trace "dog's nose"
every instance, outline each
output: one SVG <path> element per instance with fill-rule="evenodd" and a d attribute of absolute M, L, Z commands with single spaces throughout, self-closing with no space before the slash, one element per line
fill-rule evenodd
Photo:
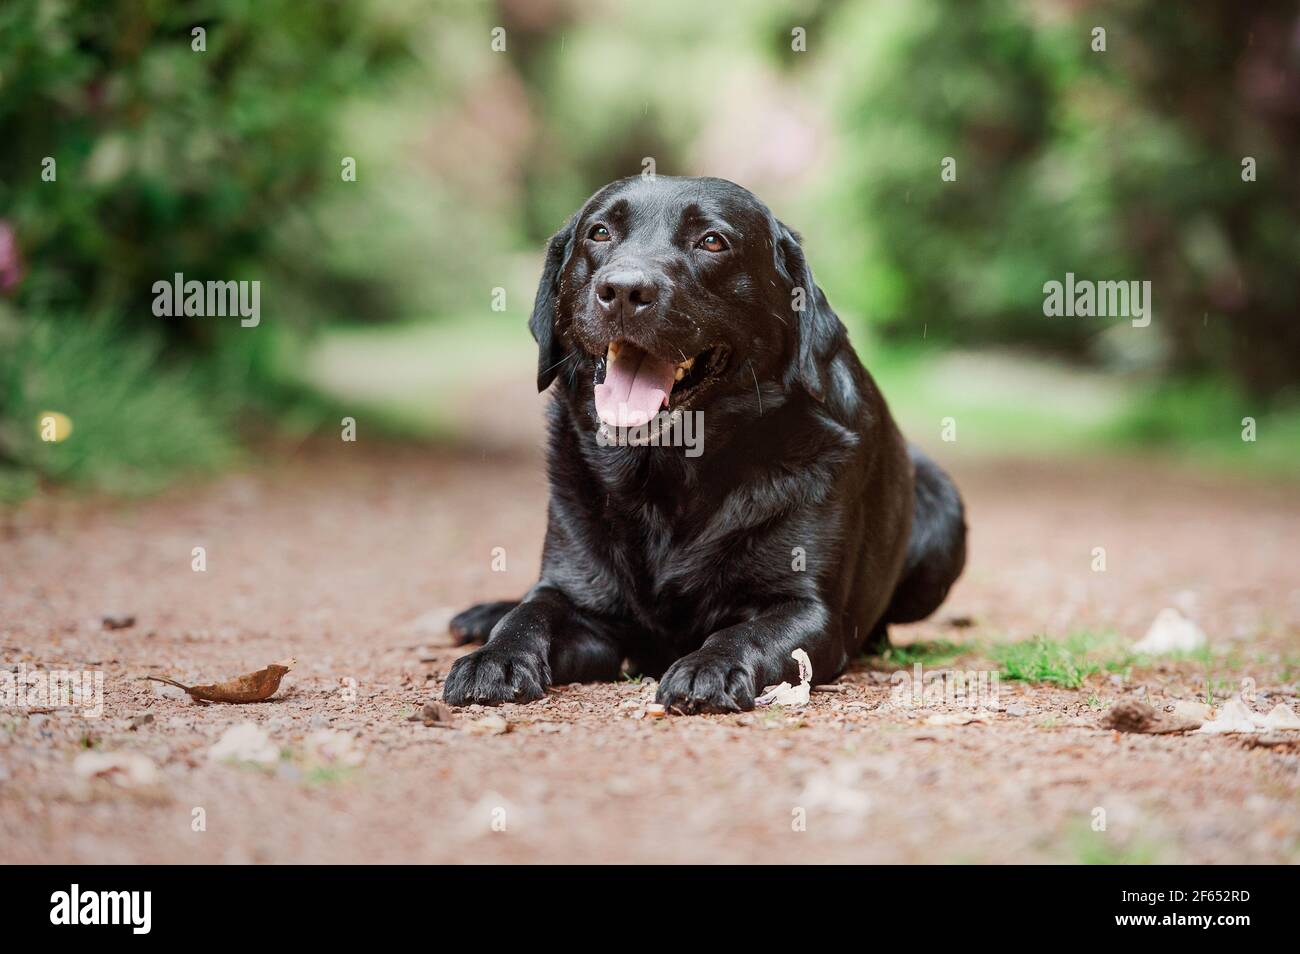
<path fill-rule="evenodd" d="M 641 271 L 628 270 L 611 273 L 597 282 L 596 295 L 599 305 L 607 314 L 615 315 L 621 312 L 627 317 L 643 311 L 654 304 L 659 292 L 659 286 L 650 275 Z"/>

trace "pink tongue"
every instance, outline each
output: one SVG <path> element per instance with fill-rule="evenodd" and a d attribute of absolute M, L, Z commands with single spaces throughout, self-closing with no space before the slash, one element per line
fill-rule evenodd
<path fill-rule="evenodd" d="M 595 404 L 598 415 L 605 424 L 620 427 L 635 427 L 649 422 L 666 402 L 674 384 L 675 366 L 654 356 L 634 345 L 624 342 L 613 362 L 608 366 L 604 382 L 595 387 Z"/>

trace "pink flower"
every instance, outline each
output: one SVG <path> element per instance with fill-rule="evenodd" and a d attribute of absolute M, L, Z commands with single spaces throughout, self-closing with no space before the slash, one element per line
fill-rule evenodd
<path fill-rule="evenodd" d="M 0 220 L 0 293 L 8 294 L 14 291 L 25 277 L 25 268 L 18 245 L 16 233 L 7 220 Z"/>

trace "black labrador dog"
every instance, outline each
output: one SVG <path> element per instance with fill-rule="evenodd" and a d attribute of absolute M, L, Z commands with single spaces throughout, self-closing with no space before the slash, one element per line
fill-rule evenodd
<path fill-rule="evenodd" d="M 962 501 L 948 476 L 901 436 L 879 391 L 848 342 L 846 330 L 814 281 L 798 238 L 747 190 L 724 179 L 659 177 L 622 179 L 598 191 L 550 241 L 529 327 L 539 347 L 538 389 L 558 383 L 549 411 L 548 460 L 550 499 L 540 581 L 519 601 L 477 605 L 454 618 L 450 628 L 462 643 L 486 639 L 486 645 L 456 661 L 445 682 L 444 699 L 454 705 L 536 700 L 549 684 L 617 679 L 624 668 L 658 677 L 657 701 L 680 713 L 750 710 L 764 687 L 799 678 L 792 650 L 806 650 L 815 682 L 829 682 L 858 654 L 887 646 L 887 624 L 917 621 L 937 609 L 964 566 L 966 529 Z"/>

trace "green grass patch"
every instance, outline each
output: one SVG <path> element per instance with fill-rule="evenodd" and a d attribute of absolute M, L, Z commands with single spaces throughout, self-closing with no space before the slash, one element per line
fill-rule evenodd
<path fill-rule="evenodd" d="M 970 651 L 969 647 L 963 646 L 947 640 L 933 640 L 890 646 L 880 655 L 880 659 L 887 663 L 894 664 L 902 668 L 907 668 L 919 663 L 923 666 L 943 666 Z"/>
<path fill-rule="evenodd" d="M 1090 677 L 1099 674 L 1120 674 L 1127 678 L 1137 669 L 1183 664 L 1185 677 L 1200 685 L 1199 697 L 1210 703 L 1230 697 L 1239 687 L 1239 681 L 1233 674 L 1243 670 L 1244 661 L 1235 650 L 1222 650 L 1217 654 L 1208 646 L 1193 651 L 1156 656 L 1134 653 L 1126 640 L 1116 633 L 1080 631 L 1059 639 L 1038 635 L 1023 641 L 988 645 L 987 656 L 999 665 L 1001 678 L 1037 684 L 1050 684 L 1072 689 L 1083 687 Z M 1091 708 L 1104 708 L 1105 702 L 1094 694 L 1087 701 Z M 1279 657 L 1275 662 L 1285 672 L 1285 662 Z"/>
<path fill-rule="evenodd" d="M 37 491 L 43 482 L 62 484 L 83 491 L 128 496 L 146 496 L 184 479 L 213 475 L 242 460 L 241 439 L 272 435 L 293 443 L 316 433 L 338 433 L 342 416 L 358 413 L 298 380 L 291 370 L 301 363 L 303 339 L 296 331 L 265 325 L 252 330 L 229 326 L 212 331 L 221 340 L 202 351 L 167 349 L 162 335 L 131 330 L 109 317 L 27 315 L 0 308 L 0 504 L 17 502 Z M 52 442 L 44 423 L 58 421 Z"/>
<path fill-rule="evenodd" d="M 1067 688 L 1079 688 L 1088 676 L 1100 670 L 1100 666 L 1090 662 L 1061 643 L 1052 641 L 1044 637 L 1035 637 L 1034 639 L 995 648 L 994 657 L 1002 668 L 1002 675 L 1008 679 L 1033 683 L 1051 683 Z"/>
<path fill-rule="evenodd" d="M 1079 632 L 1059 641 L 1040 635 L 1025 641 L 993 646 L 990 651 L 993 659 L 1000 665 L 1003 678 L 1038 684 L 1052 684 L 1067 688 L 1080 688 L 1089 676 L 1103 672 L 1125 672 L 1138 661 L 1138 657 L 1125 649 L 1116 635 Z"/>
<path fill-rule="evenodd" d="M 33 491 L 41 479 L 70 484 L 85 489 L 124 495 L 150 494 L 185 474 L 211 472 L 229 464 L 236 455 L 229 406 L 206 397 L 203 385 L 183 367 L 164 365 L 158 342 L 138 336 L 124 336 L 111 320 L 25 318 L 20 323 L 0 315 L 0 405 L 5 409 L 0 426 L 0 501 L 13 501 Z M 43 425 L 52 419 L 67 422 L 48 432 Z"/>

